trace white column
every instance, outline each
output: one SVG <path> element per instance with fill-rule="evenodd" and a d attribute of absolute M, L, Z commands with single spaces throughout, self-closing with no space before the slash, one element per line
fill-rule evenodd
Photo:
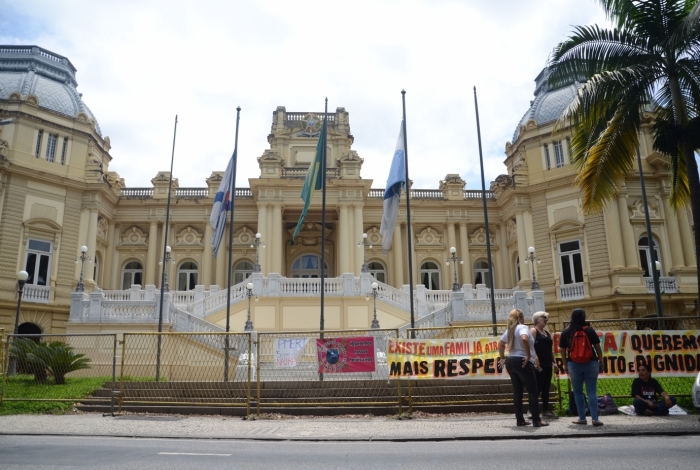
<path fill-rule="evenodd" d="M 448 222 L 447 226 L 448 244 L 445 256 L 445 260 L 449 259 L 451 254 L 449 249 L 454 246 L 457 250 L 456 239 L 455 224 L 452 222 Z M 446 271 L 449 271 L 449 276 L 444 276 L 442 282 L 443 286 L 442 288 L 446 290 L 451 289 L 452 284 L 454 279 L 454 269 L 458 268 L 459 264 L 456 266 L 449 265 L 451 266 L 444 265 L 445 267 L 451 269 L 446 269 Z M 456 253 L 458 257 L 462 256 L 461 250 Z M 458 271 L 458 283 L 459 281 L 459 268 Z"/>
<path fill-rule="evenodd" d="M 282 260 L 283 254 L 282 250 L 284 239 L 282 232 L 282 215 L 281 206 L 278 202 L 272 205 L 272 227 L 271 234 L 267 235 L 268 245 L 272 245 L 271 255 L 270 272 L 282 274 Z"/>
<path fill-rule="evenodd" d="M 362 239 L 363 229 L 363 222 L 362 205 L 353 205 L 354 217 L 354 235 L 351 243 L 354 247 Z M 363 263 L 363 250 L 358 249 L 354 249 L 354 267 L 353 271 L 356 277 L 360 275 L 361 268 Z"/>
<path fill-rule="evenodd" d="M 688 215 L 685 208 L 680 208 L 676 214 L 678 219 L 680 235 L 681 239 L 686 267 L 691 268 L 696 268 L 696 262 L 695 251 L 692 238 L 693 234 L 689 224 Z"/>
<path fill-rule="evenodd" d="M 109 222 L 106 235 L 106 238 L 108 245 L 105 251 L 105 255 L 104 264 L 102 268 L 103 278 L 100 283 L 104 289 L 111 289 L 112 283 L 113 264 L 116 252 L 116 247 L 113 236 L 114 232 L 114 222 Z"/>
<path fill-rule="evenodd" d="M 352 272 L 349 267 L 350 252 L 349 232 L 348 207 L 346 204 L 339 204 L 339 210 L 338 243 L 337 254 L 338 252 L 338 275 L 348 272 Z"/>
<path fill-rule="evenodd" d="M 122 283 L 121 274 L 121 257 L 117 248 L 121 242 L 120 235 L 121 230 L 120 226 L 115 224 L 112 235 L 113 239 L 112 250 L 113 257 L 112 266 L 112 281 L 111 285 L 105 287 L 108 289 L 122 290 L 121 281 Z"/>
<path fill-rule="evenodd" d="M 257 232 L 262 234 L 262 240 L 268 240 L 270 235 L 268 230 L 267 221 L 267 204 L 263 203 L 258 203 L 258 223 Z M 268 272 L 266 263 L 267 259 L 267 250 L 261 248 L 257 251 L 259 251 L 259 260 L 263 274 L 263 276 L 267 276 Z"/>
<path fill-rule="evenodd" d="M 516 215 L 516 222 L 517 236 L 518 252 L 521 268 L 520 267 L 521 280 L 531 281 L 531 277 L 529 265 L 525 265 L 524 261 L 528 255 L 528 247 L 525 232 L 525 224 L 522 212 L 518 212 Z"/>
<path fill-rule="evenodd" d="M 155 221 L 151 221 L 148 238 L 148 246 L 145 270 L 142 282 L 146 285 L 148 284 L 157 285 L 156 280 L 159 269 L 156 261 L 158 248 L 158 223 Z"/>
<path fill-rule="evenodd" d="M 200 281 L 202 285 L 209 287 L 212 282 L 212 268 L 213 252 L 210 241 L 212 234 L 212 227 L 210 223 L 206 221 L 205 225 L 204 240 L 203 239 L 204 246 L 201 269 L 200 267 L 201 278 Z"/>
<path fill-rule="evenodd" d="M 466 223 L 460 223 L 459 226 L 460 248 L 460 255 L 464 262 L 461 269 L 462 273 L 462 284 L 472 284 L 472 271 L 468 240 L 468 231 Z"/>
<path fill-rule="evenodd" d="M 390 252 L 393 258 L 394 268 L 394 273 L 392 277 L 394 288 L 400 289 L 404 282 L 403 254 L 402 237 L 402 224 L 397 223 L 394 231 L 392 248 Z"/>

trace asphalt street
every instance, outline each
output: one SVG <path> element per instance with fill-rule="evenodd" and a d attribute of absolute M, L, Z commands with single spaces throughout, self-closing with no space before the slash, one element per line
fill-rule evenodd
<path fill-rule="evenodd" d="M 481 470 L 515 468 L 519 470 L 555 468 L 559 470 L 591 468 L 598 469 L 697 469 L 700 461 L 700 437 L 610 437 L 571 439 L 429 442 L 319 442 L 203 440 L 136 438 L 24 436 L 0 436 L 0 469 L 90 468 L 95 469 L 216 469 L 220 468 L 261 469 L 279 468 L 292 469 L 351 469 L 369 468 L 384 469 L 477 468 Z"/>

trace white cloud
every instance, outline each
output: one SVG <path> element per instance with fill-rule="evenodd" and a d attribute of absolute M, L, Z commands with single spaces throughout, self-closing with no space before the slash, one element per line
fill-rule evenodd
<path fill-rule="evenodd" d="M 410 172 L 417 188 L 435 188 L 446 173 L 461 173 L 471 189 L 480 187 L 473 90 L 477 85 L 486 174 L 489 181 L 503 171 L 504 147 L 533 96 L 534 81 L 552 48 L 578 24 L 605 23 L 597 3 L 572 0 L 425 1 L 405 0 L 334 2 L 171 1 L 123 0 L 116 2 L 27 0 L 11 4 L 0 0 L 0 9 L 13 27 L 0 29 L 0 43 L 35 44 L 65 56 L 78 68 L 79 90 L 113 143 L 111 169 L 126 179 L 128 187 L 147 186 L 158 171 L 169 169 L 174 115 L 180 115 L 174 172 L 182 187 L 202 186 L 213 170 L 223 171 L 233 149 L 236 106 L 242 106 L 239 143 L 238 186 L 247 187 L 247 178 L 259 176 L 256 158 L 266 149 L 273 110 L 283 104 L 290 111 L 320 111 L 328 95 L 330 112 L 342 105 L 349 113 L 355 148 L 364 159 L 363 177 L 374 179 L 373 187 L 384 187 L 401 119 L 401 88 L 406 88 Z"/>

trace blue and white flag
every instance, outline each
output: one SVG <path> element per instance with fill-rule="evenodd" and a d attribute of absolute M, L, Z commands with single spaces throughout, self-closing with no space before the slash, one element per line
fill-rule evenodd
<path fill-rule="evenodd" d="M 210 223 L 214 230 L 213 230 L 210 242 L 213 252 L 213 257 L 216 258 L 225 230 L 227 218 L 227 212 L 231 210 L 232 204 L 232 175 L 233 167 L 236 157 L 235 151 L 234 154 L 230 160 L 217 192 L 215 196 L 215 200 L 210 218 Z"/>
<path fill-rule="evenodd" d="M 385 255 L 391 248 L 395 226 L 398 214 L 401 190 L 406 187 L 406 181 L 404 135 L 404 127 L 402 122 L 398 140 L 392 162 L 390 171 L 385 190 L 383 203 L 384 211 L 380 229 L 380 233 L 383 237 L 382 244 L 382 251 Z"/>

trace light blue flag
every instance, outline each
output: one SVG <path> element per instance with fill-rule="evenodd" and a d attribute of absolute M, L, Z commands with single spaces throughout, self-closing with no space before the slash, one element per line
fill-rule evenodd
<path fill-rule="evenodd" d="M 215 196 L 215 199 L 210 218 L 210 225 L 214 228 L 211 236 L 210 243 L 213 250 L 213 257 L 216 258 L 226 226 L 227 218 L 227 212 L 231 210 L 232 206 L 232 182 L 231 182 L 233 167 L 236 156 L 235 152 L 229 162 L 222 180 Z"/>
<path fill-rule="evenodd" d="M 398 214 L 401 190 L 406 187 L 405 168 L 404 125 L 402 120 L 400 132 L 387 181 L 384 197 L 383 205 L 384 209 L 380 230 L 382 237 L 382 249 L 383 255 L 387 253 L 391 247 L 396 222 Z"/>

